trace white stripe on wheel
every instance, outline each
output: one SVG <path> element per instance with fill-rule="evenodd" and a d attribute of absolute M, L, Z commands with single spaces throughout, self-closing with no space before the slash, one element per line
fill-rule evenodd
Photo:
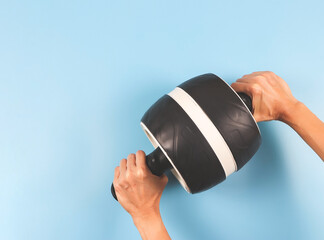
<path fill-rule="evenodd" d="M 195 124 L 206 139 L 209 144 L 213 150 L 220 162 L 224 170 L 226 177 L 228 176 L 237 170 L 237 166 L 234 158 L 231 151 L 228 146 L 224 139 L 216 127 L 194 99 L 186 92 L 182 88 L 177 87 L 167 95 L 171 97 L 178 103 L 191 119 Z"/>

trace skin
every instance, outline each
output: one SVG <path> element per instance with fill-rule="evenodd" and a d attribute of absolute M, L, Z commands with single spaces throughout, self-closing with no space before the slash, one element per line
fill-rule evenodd
<path fill-rule="evenodd" d="M 231 85 L 236 92 L 244 92 L 247 94 L 253 99 L 252 103 L 254 111 L 254 117 L 257 122 L 274 120 L 278 120 L 284 122 L 294 129 L 313 150 L 317 153 L 320 158 L 324 161 L 324 123 L 303 104 L 293 96 L 289 87 L 283 79 L 272 72 L 268 71 L 263 71 L 259 72 L 255 72 L 244 76 Z"/>
<path fill-rule="evenodd" d="M 159 205 L 162 193 L 168 181 L 167 175 L 163 175 L 159 177 L 152 174 L 147 167 L 145 160 L 145 153 L 142 151 L 137 151 L 136 154 L 129 154 L 127 158 L 120 161 L 120 166 L 116 167 L 113 182 L 118 200 L 122 206 L 132 217 L 134 223 L 137 228 L 138 229 L 143 240 L 152 239 L 160 239 L 162 240 L 171 239 L 164 225 L 160 214 Z"/>
<path fill-rule="evenodd" d="M 294 129 L 317 154 L 324 162 L 324 123 L 318 118 L 302 103 L 293 96 L 289 87 L 284 80 L 272 72 L 268 71 L 261 71 L 245 75 L 230 86 L 237 92 L 243 92 L 249 95 L 253 100 L 254 117 L 257 122 L 274 120 L 278 120 L 284 122 Z M 134 223 L 139 231 L 142 239 L 158 239 L 160 240 L 171 239 L 164 225 L 160 214 L 159 203 L 164 189 L 168 180 L 165 175 L 158 177 L 152 174 L 147 167 L 145 161 L 145 152 L 139 151 L 135 154 L 130 154 L 127 159 L 122 159 L 119 166 L 115 168 L 115 173 L 113 182 L 119 203 L 132 216 Z"/>

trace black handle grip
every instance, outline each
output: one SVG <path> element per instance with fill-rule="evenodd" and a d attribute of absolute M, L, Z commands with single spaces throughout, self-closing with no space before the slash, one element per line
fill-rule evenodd
<path fill-rule="evenodd" d="M 254 110 L 253 112 L 252 100 L 251 97 L 246 94 L 242 92 L 239 92 L 237 93 L 249 109 L 252 114 L 253 114 Z"/>
<path fill-rule="evenodd" d="M 111 184 L 111 193 L 114 198 L 118 201 L 117 197 L 114 186 L 115 185 Z"/>
<path fill-rule="evenodd" d="M 157 147 L 153 152 L 146 156 L 146 163 L 149 169 L 152 173 L 153 174 L 157 176 L 161 176 L 165 171 L 171 168 L 172 168 L 172 166 L 168 159 L 165 156 L 159 147 Z M 118 201 L 114 186 L 112 183 L 111 188 L 111 193 L 114 198 Z"/>

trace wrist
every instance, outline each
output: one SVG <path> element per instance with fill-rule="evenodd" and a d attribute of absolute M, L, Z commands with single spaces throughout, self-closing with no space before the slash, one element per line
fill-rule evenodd
<path fill-rule="evenodd" d="M 157 210 L 152 210 L 148 212 L 140 212 L 136 214 L 133 214 L 132 217 L 133 221 L 136 226 L 143 225 L 154 222 L 159 221 L 161 218 L 160 212 L 157 208 Z"/>
<path fill-rule="evenodd" d="M 159 211 L 157 212 L 153 212 L 150 214 L 148 214 L 140 216 L 133 217 L 133 221 L 141 236 L 143 240 L 156 239 L 166 239 L 170 240 L 170 238 L 166 230 L 164 225 Z"/>
<path fill-rule="evenodd" d="M 304 106 L 305 105 L 301 102 L 297 100 L 296 100 L 287 105 L 286 105 L 285 109 L 282 113 L 279 120 L 291 126 L 298 120 L 298 115 Z"/>

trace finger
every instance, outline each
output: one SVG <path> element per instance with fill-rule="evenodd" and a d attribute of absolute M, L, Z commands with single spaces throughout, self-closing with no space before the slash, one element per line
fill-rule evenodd
<path fill-rule="evenodd" d="M 135 168 L 136 166 L 136 159 L 135 154 L 131 153 L 133 154 L 129 154 L 127 158 L 127 169 L 131 170 Z"/>
<path fill-rule="evenodd" d="M 249 74 L 244 75 L 236 81 L 245 81 L 249 82 L 255 79 L 255 77 L 270 75 L 272 73 L 269 71 L 255 71 L 257 72 L 253 72 Z"/>
<path fill-rule="evenodd" d="M 122 159 L 120 162 L 120 175 L 124 176 L 126 174 L 127 166 L 127 160 L 126 159 Z"/>
<path fill-rule="evenodd" d="M 113 182 L 115 183 L 116 182 L 120 175 L 120 168 L 121 167 L 117 166 L 114 171 L 114 178 Z"/>
<path fill-rule="evenodd" d="M 236 82 L 242 83 L 246 83 L 250 84 L 253 83 L 257 83 L 259 81 L 260 77 L 261 76 L 252 76 L 248 77 L 243 77 L 239 79 L 238 78 Z"/>
<path fill-rule="evenodd" d="M 243 77 L 239 79 L 238 78 L 236 82 L 247 83 L 251 82 L 251 78 L 245 78 Z"/>
<path fill-rule="evenodd" d="M 240 78 L 238 79 L 241 79 L 250 78 L 252 74 L 247 74 L 245 75 L 244 75 Z"/>
<path fill-rule="evenodd" d="M 231 83 L 231 87 L 237 92 L 241 92 L 245 93 L 251 97 L 252 97 L 251 90 L 250 92 L 249 84 L 240 82 L 236 82 L 232 84 Z"/>
<path fill-rule="evenodd" d="M 146 157 L 145 153 L 141 150 L 140 150 L 136 152 L 136 166 L 142 168 L 142 169 L 146 169 L 147 168 L 146 161 Z"/>

